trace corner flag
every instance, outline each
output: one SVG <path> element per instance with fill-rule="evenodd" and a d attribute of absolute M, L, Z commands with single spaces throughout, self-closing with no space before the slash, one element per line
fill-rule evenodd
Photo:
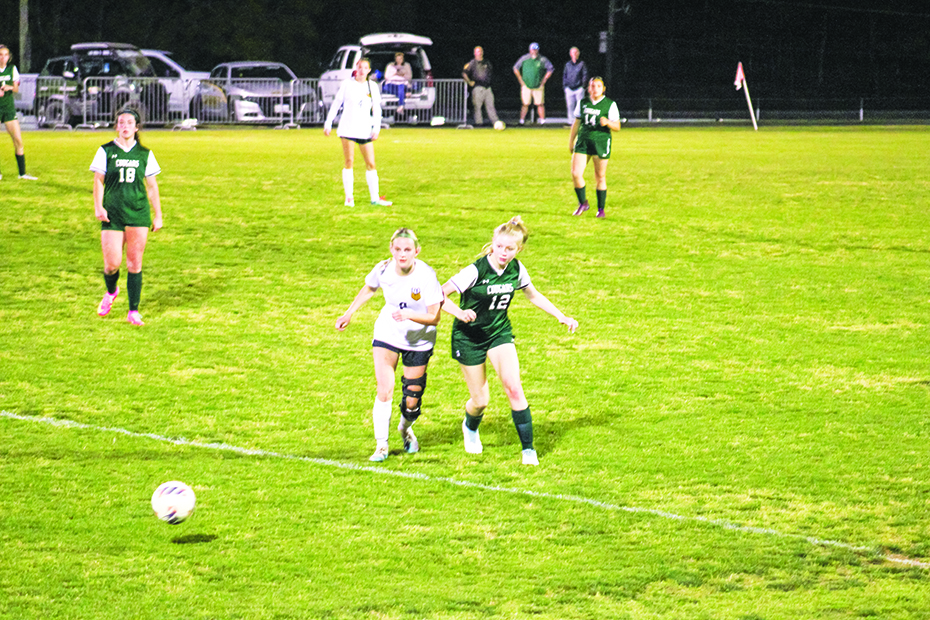
<path fill-rule="evenodd" d="M 745 76 L 742 64 L 740 61 L 737 68 L 736 75 L 734 83 L 737 90 L 741 90 L 740 89 L 745 81 Z"/>
<path fill-rule="evenodd" d="M 758 127 L 754 111 L 752 105 L 743 67 L 741 62 L 738 62 L 736 76 L 734 82 L 737 90 L 743 89 L 745 94 L 754 129 L 757 131 Z"/>

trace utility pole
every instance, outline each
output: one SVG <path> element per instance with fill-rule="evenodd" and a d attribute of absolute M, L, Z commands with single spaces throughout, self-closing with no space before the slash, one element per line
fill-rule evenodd
<path fill-rule="evenodd" d="M 618 9 L 617 0 L 609 0 L 608 29 L 606 35 L 606 53 L 605 74 L 606 86 L 610 89 L 612 84 L 613 78 L 614 41 L 616 20 L 616 15 L 619 11 L 629 16 L 631 9 L 630 3 L 626 0 L 623 0 L 622 4 Z"/>
<path fill-rule="evenodd" d="M 20 34 L 19 41 L 19 58 L 18 67 L 25 73 L 30 72 L 31 58 L 31 44 L 29 34 L 29 19 L 28 0 L 20 0 L 20 19 L 19 30 Z"/>

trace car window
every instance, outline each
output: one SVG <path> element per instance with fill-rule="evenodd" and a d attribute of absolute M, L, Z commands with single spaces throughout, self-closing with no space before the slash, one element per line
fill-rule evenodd
<path fill-rule="evenodd" d="M 116 55 L 120 58 L 122 66 L 125 68 L 126 74 L 137 77 L 155 77 L 150 60 L 137 50 L 116 50 Z"/>
<path fill-rule="evenodd" d="M 275 79 L 288 82 L 295 78 L 288 72 L 286 68 L 279 66 L 247 66 L 245 67 L 237 67 L 233 68 L 232 75 L 233 79 Z"/>
<path fill-rule="evenodd" d="M 176 70 L 161 59 L 156 57 L 148 57 L 149 61 L 156 76 L 164 78 L 177 78 L 181 76 Z"/>
<path fill-rule="evenodd" d="M 210 74 L 210 77 L 216 79 L 225 79 L 227 75 L 227 66 L 218 66 L 213 69 Z"/>
<path fill-rule="evenodd" d="M 344 64 L 349 51 L 344 49 L 336 52 L 336 53 L 331 60 L 326 70 L 340 70 L 346 67 Z"/>

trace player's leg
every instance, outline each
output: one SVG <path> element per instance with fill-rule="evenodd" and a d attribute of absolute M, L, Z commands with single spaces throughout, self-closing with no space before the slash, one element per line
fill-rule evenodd
<path fill-rule="evenodd" d="M 520 375 L 519 361 L 514 343 L 505 343 L 488 350 L 488 358 L 500 378 L 512 410 L 512 418 L 521 442 L 523 463 L 534 465 L 538 464 L 538 459 L 533 444 L 533 432 L 531 412 L 523 390 Z"/>
<path fill-rule="evenodd" d="M 379 206 L 391 206 L 392 203 L 383 198 L 380 194 L 379 181 L 378 173 L 376 169 L 375 160 L 374 143 L 370 142 L 358 145 L 364 159 L 366 167 L 366 180 L 369 190 L 371 204 Z"/>
<path fill-rule="evenodd" d="M 589 205 L 586 196 L 586 186 L 584 178 L 584 174 L 588 160 L 590 156 L 583 152 L 576 152 L 572 154 L 571 171 L 573 183 L 578 201 L 578 206 L 572 215 L 580 215 L 589 209 Z M 580 148 L 576 144 L 576 149 Z"/>
<path fill-rule="evenodd" d="M 607 191 L 606 172 L 609 159 L 594 156 L 593 160 L 596 183 L 596 188 L 598 212 L 597 217 L 601 218 L 606 217 L 605 212 Z"/>
<path fill-rule="evenodd" d="M 126 320 L 135 325 L 143 325 L 138 309 L 141 297 L 142 283 L 142 264 L 149 228 L 138 226 L 127 226 L 125 230 L 127 272 L 127 293 L 129 305 L 129 313 Z"/>
<path fill-rule="evenodd" d="M 354 206 L 354 152 L 355 142 L 346 138 L 341 138 L 344 158 L 344 167 L 342 171 L 342 178 L 345 196 L 345 206 Z"/>
<path fill-rule="evenodd" d="M 374 434 L 376 441 L 376 450 L 369 460 L 376 462 L 384 461 L 388 455 L 388 440 L 392 410 L 391 403 L 394 389 L 396 368 L 400 355 L 397 351 L 381 346 L 376 342 L 372 349 L 377 391 L 372 411 Z"/>
<path fill-rule="evenodd" d="M 483 451 L 478 429 L 489 401 L 489 391 L 485 363 L 469 366 L 460 365 L 470 397 L 465 406 L 465 418 L 462 425 L 466 453 L 479 454 Z"/>
<path fill-rule="evenodd" d="M 400 405 L 401 418 L 397 429 L 401 435 L 405 451 L 409 453 L 419 452 L 419 443 L 411 428 L 421 413 L 422 399 L 427 381 L 427 364 L 431 351 L 426 352 L 405 352 L 403 356 L 404 366 L 402 380 L 402 397 Z"/>
<path fill-rule="evenodd" d="M 27 175 L 26 168 L 24 150 L 24 142 L 22 136 L 21 129 L 19 121 L 14 119 L 5 123 L 5 127 L 10 135 L 14 145 L 14 150 L 20 178 L 26 180 L 36 180 L 34 176 Z"/>
<path fill-rule="evenodd" d="M 107 290 L 98 307 L 98 316 L 106 316 L 110 311 L 113 303 L 119 293 L 118 281 L 120 268 L 122 260 L 122 252 L 124 240 L 124 232 L 120 230 L 101 230 L 101 243 L 104 265 L 104 278 Z"/>

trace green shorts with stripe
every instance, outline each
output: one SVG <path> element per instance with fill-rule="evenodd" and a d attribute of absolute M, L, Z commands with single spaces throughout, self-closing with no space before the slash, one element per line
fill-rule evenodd
<path fill-rule="evenodd" d="M 596 132 L 583 137 L 579 136 L 574 147 L 574 152 L 598 157 L 605 160 L 610 158 L 611 134 L 602 132 Z"/>
<path fill-rule="evenodd" d="M 473 338 L 459 330 L 453 329 L 451 336 L 451 347 L 452 357 L 461 364 L 465 366 L 475 366 L 484 364 L 489 350 L 504 344 L 512 344 L 515 340 L 513 334 L 509 330 L 493 337 L 479 340 Z"/>
<path fill-rule="evenodd" d="M 128 227 L 151 227 L 152 221 L 150 209 L 147 204 L 145 210 L 129 210 L 111 207 L 106 209 L 107 211 L 109 222 L 102 222 L 102 230 L 117 230 L 121 231 Z"/>

